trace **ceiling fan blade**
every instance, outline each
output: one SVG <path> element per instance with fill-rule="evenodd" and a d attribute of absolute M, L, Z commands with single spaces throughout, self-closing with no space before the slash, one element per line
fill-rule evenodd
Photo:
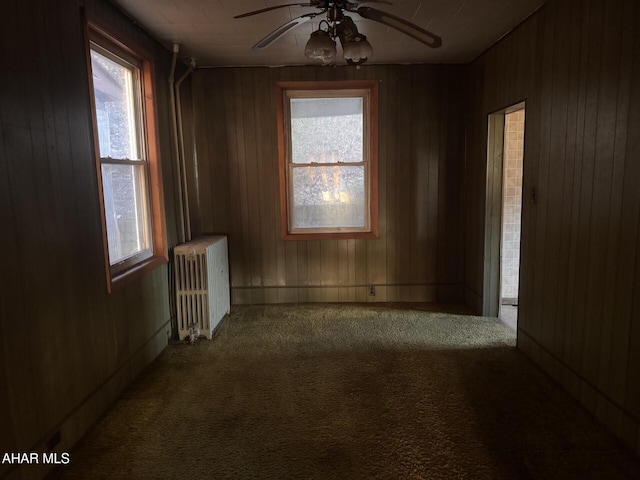
<path fill-rule="evenodd" d="M 278 39 L 283 35 L 295 27 L 305 22 L 318 15 L 319 13 L 310 13 L 291 20 L 282 25 L 262 39 L 251 48 L 255 51 L 259 51 L 266 48 Z"/>
<path fill-rule="evenodd" d="M 247 17 L 273 10 L 282 8 L 295 6 L 306 7 L 316 6 L 310 3 L 305 4 L 301 3 L 292 3 L 294 4 L 289 4 L 273 6 L 242 14 L 232 17 L 236 19 Z"/>
<path fill-rule="evenodd" d="M 408 21 L 389 13 L 368 7 L 361 7 L 357 9 L 357 13 L 364 18 L 378 22 L 388 26 L 408 35 L 424 44 L 433 48 L 439 48 L 442 44 L 442 39 L 438 36 Z"/>

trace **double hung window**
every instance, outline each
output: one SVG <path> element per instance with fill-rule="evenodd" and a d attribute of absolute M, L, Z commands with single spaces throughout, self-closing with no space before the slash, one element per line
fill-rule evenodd
<path fill-rule="evenodd" d="M 155 200 L 151 190 L 152 179 L 159 176 L 156 148 L 149 138 L 155 138 L 153 115 L 152 94 L 148 62 L 131 51 L 97 34 L 91 33 L 89 47 L 96 150 L 103 215 L 103 227 L 105 235 L 110 284 L 150 264 L 160 254 L 164 243 L 162 230 L 153 221 L 160 222 L 157 212 L 162 208 L 156 191 Z"/>
<path fill-rule="evenodd" d="M 363 238 L 376 236 L 377 230 L 377 83 L 370 81 L 344 82 L 278 83 L 279 101 L 280 160 L 282 231 L 284 239 L 343 238 Z"/>

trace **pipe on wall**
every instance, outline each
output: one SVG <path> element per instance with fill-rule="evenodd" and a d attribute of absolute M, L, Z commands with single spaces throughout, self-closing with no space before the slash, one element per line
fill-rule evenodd
<path fill-rule="evenodd" d="M 182 114 L 180 88 L 182 83 L 193 71 L 196 65 L 196 60 L 192 58 L 189 67 L 179 79 L 175 82 L 175 74 L 178 52 L 179 54 L 179 43 L 173 43 L 173 53 L 169 78 L 170 90 L 170 103 L 172 127 L 174 145 L 177 176 L 178 202 L 178 212 L 179 244 L 191 240 L 191 228 L 187 177 L 184 142 L 184 134 Z"/>
<path fill-rule="evenodd" d="M 175 108 L 177 112 L 176 116 L 177 120 L 177 133 L 179 145 L 180 161 L 180 172 L 182 181 L 181 190 L 183 193 L 182 213 L 183 225 L 183 229 L 186 233 L 186 241 L 192 240 L 191 230 L 190 213 L 188 189 L 186 169 L 186 164 L 184 142 L 184 135 L 182 115 L 180 87 L 182 83 L 193 71 L 196 65 L 196 60 L 192 58 L 189 67 L 175 84 Z"/>
<path fill-rule="evenodd" d="M 170 99 L 171 123 L 175 153 L 175 159 L 178 177 L 177 181 L 178 193 L 178 215 L 179 243 L 185 243 L 185 228 L 183 196 L 183 190 L 182 192 L 183 183 L 181 179 L 182 174 L 179 139 L 177 123 L 177 115 L 175 93 L 175 70 L 180 45 L 174 42 L 172 52 L 173 50 L 170 73 L 168 78 Z"/>

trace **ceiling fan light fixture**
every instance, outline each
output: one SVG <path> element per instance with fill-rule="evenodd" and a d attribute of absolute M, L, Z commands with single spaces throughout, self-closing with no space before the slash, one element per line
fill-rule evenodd
<path fill-rule="evenodd" d="M 311 34 L 311 36 L 305 47 L 305 56 L 312 60 L 321 60 L 324 65 L 329 64 L 335 59 L 336 53 L 336 44 L 328 32 L 321 30 L 317 30 Z"/>
<path fill-rule="evenodd" d="M 350 17 L 344 16 L 343 20 L 336 26 L 336 31 L 341 43 L 343 51 L 343 56 L 349 65 L 359 65 L 365 63 L 369 57 L 373 56 L 373 51 L 371 45 L 367 40 L 366 36 L 358 32 L 357 26 Z"/>
<path fill-rule="evenodd" d="M 343 56 L 348 63 L 358 65 L 366 62 L 368 58 L 373 55 L 372 45 L 366 40 L 366 36 L 360 34 L 355 41 L 343 42 Z"/>
<path fill-rule="evenodd" d="M 360 34 L 354 20 L 344 12 L 354 13 L 365 19 L 374 21 L 392 28 L 432 48 L 439 48 L 442 44 L 442 39 L 438 36 L 409 21 L 384 11 L 368 7 L 360 6 L 361 3 L 379 3 L 392 4 L 387 0 L 342 0 L 338 1 L 324 0 L 305 0 L 309 3 L 292 3 L 267 7 L 236 16 L 233 18 L 243 18 L 277 9 L 293 7 L 315 7 L 318 11 L 304 14 L 290 20 L 273 31 L 253 46 L 253 50 L 260 51 L 266 48 L 295 27 L 320 15 L 326 15 L 326 20 L 321 20 L 317 31 L 313 32 L 305 47 L 305 56 L 312 60 L 320 60 L 326 65 L 334 62 L 336 57 L 336 37 L 340 40 L 345 60 L 351 65 L 359 65 L 366 62 L 368 58 L 372 56 L 373 50 L 365 35 Z M 322 28 L 324 23 L 326 30 Z"/>

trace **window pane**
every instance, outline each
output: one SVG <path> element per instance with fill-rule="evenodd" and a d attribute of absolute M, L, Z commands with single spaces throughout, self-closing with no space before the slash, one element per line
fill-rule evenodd
<path fill-rule="evenodd" d="M 108 240 L 110 265 L 150 248 L 150 234 L 148 210 L 146 202 L 146 185 L 143 165 L 132 165 L 102 164 L 102 172 L 103 190 Z"/>
<path fill-rule="evenodd" d="M 294 167 L 292 172 L 293 188 L 293 228 L 322 228 L 333 227 L 337 228 L 360 227 L 365 227 L 365 170 L 363 166 L 320 166 L 316 167 Z"/>
<path fill-rule="evenodd" d="M 139 159 L 135 108 L 134 86 L 135 68 L 127 68 L 91 49 L 91 59 L 99 139 L 100 157 L 104 158 L 109 157 L 119 159 Z"/>
<path fill-rule="evenodd" d="M 292 162 L 299 164 L 317 163 L 358 162 L 363 162 L 363 98 L 292 98 L 290 103 L 291 113 L 291 130 Z"/>

